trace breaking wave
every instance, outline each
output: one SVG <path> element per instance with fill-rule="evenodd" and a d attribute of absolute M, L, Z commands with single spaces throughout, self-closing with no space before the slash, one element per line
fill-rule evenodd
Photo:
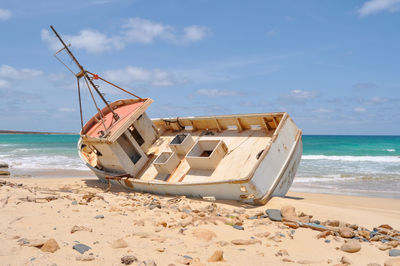
<path fill-rule="evenodd" d="M 400 163 L 400 156 L 338 156 L 318 155 L 303 155 L 302 158 L 304 160 L 327 160 L 338 161 L 359 162 L 365 161 L 368 162 L 379 162 L 396 163 Z"/>

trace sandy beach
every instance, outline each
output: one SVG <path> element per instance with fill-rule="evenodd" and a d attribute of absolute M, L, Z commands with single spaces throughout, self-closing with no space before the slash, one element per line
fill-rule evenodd
<path fill-rule="evenodd" d="M 389 257 L 390 250 L 395 253 L 399 242 L 393 239 L 399 238 L 400 220 L 400 199 L 390 199 L 290 192 L 286 198 L 274 198 L 264 206 L 243 205 L 237 202 L 212 202 L 182 197 L 169 197 L 138 193 L 129 193 L 114 185 L 109 191 L 94 178 L 28 179 L 13 179 L 1 179 L 0 196 L 0 265 L 123 265 L 182 265 L 334 265 L 338 264 L 365 265 L 396 265 L 392 260 L 400 261 L 400 257 Z M 283 221 L 273 221 L 264 214 L 267 209 L 282 209 Z M 370 232 L 363 236 L 365 229 L 372 230 L 377 227 L 378 235 L 371 238 Z M 345 252 L 343 246 L 356 245 L 354 253 Z M 321 223 L 320 228 L 304 225 L 308 222 Z M 359 240 L 349 238 L 360 236 Z"/>

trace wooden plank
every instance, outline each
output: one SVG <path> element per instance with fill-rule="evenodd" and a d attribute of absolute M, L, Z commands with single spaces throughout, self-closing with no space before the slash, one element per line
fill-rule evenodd
<path fill-rule="evenodd" d="M 272 119 L 275 126 L 275 128 L 277 128 L 279 124 L 279 121 L 278 123 L 275 117 L 276 116 L 273 116 Z"/>
<path fill-rule="evenodd" d="M 240 121 L 240 118 L 236 118 L 236 122 L 237 126 L 239 132 L 243 131 L 243 127 Z"/>

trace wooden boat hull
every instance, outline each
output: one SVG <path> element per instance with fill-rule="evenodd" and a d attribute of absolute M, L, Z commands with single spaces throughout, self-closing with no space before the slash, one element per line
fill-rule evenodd
<path fill-rule="evenodd" d="M 149 181 L 138 179 L 112 180 L 106 179 L 106 176 L 115 175 L 115 173 L 111 173 L 98 169 L 87 163 L 80 151 L 79 153 L 82 159 L 86 164 L 96 175 L 100 181 L 123 186 L 129 190 L 165 195 L 184 195 L 189 197 L 204 198 L 210 198 L 241 201 L 252 204 L 261 205 L 266 203 L 271 197 L 278 196 L 284 196 L 288 191 L 293 181 L 301 159 L 302 151 L 302 134 L 301 130 L 297 128 L 291 118 L 287 117 L 275 132 L 267 151 L 261 156 L 259 165 L 254 172 L 244 179 L 233 179 L 223 181 L 202 183 L 176 182 L 168 182 L 157 180 L 151 180 Z"/>

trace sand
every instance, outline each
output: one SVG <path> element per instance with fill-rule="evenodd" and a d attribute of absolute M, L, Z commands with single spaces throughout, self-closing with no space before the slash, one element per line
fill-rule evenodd
<path fill-rule="evenodd" d="M 384 261 L 397 257 L 389 257 L 389 249 L 380 250 L 384 244 L 379 241 L 357 241 L 362 249 L 354 253 L 347 253 L 340 249 L 347 239 L 338 236 L 330 235 L 325 238 L 317 238 L 319 231 L 303 227 L 293 229 L 280 222 L 275 222 L 264 216 L 266 209 L 277 209 L 289 205 L 295 208 L 296 216 L 302 212 L 307 215 L 312 215 L 311 221 L 339 220 L 341 226 L 349 226 L 353 224 L 370 230 L 383 224 L 387 224 L 394 228 L 387 233 L 400 239 L 395 230 L 400 230 L 400 199 L 393 199 L 302 193 L 289 193 L 286 198 L 274 198 L 265 205 L 256 207 L 235 202 L 223 201 L 212 202 L 182 197 L 167 197 L 141 193 L 129 193 L 115 186 L 109 191 L 105 191 L 106 187 L 93 178 L 27 179 L 0 179 L 0 265 L 121 265 L 121 258 L 125 256 L 124 263 L 134 265 L 171 265 L 334 265 L 347 260 L 351 261 L 353 265 L 366 265 L 374 262 L 384 266 Z M 79 243 L 91 247 L 83 255 L 72 248 Z M 338 231 L 338 227 L 330 226 L 332 232 Z M 43 248 L 42 243 L 50 239 L 55 239 L 50 241 Z M 232 224 L 238 225 L 236 230 Z M 393 247 L 397 244 L 392 240 Z"/>

